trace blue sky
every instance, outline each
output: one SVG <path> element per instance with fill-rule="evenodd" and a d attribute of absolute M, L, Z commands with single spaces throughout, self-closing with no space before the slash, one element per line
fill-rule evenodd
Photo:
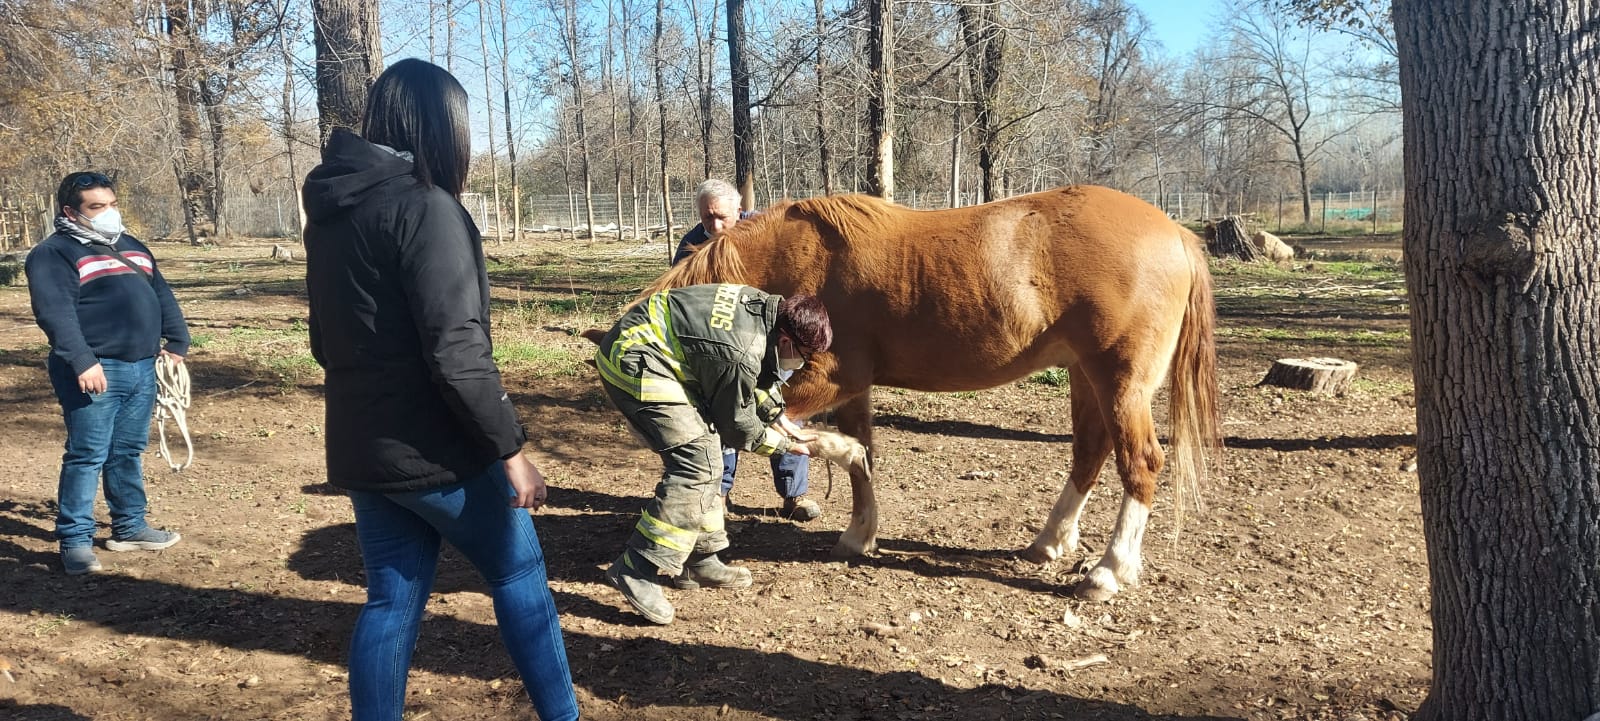
<path fill-rule="evenodd" d="M 1175 58 L 1185 58 L 1195 50 L 1208 35 L 1218 19 L 1219 5 L 1218 0 L 1129 0 L 1130 4 L 1140 9 L 1149 20 L 1153 37 L 1163 45 L 1168 55 Z"/>

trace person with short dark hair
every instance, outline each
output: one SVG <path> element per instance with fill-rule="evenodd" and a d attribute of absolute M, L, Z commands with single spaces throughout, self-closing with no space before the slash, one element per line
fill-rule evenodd
<path fill-rule="evenodd" d="M 606 571 L 607 581 L 621 592 L 632 607 L 653 623 L 670 624 L 676 613 L 660 587 L 669 580 L 680 589 L 749 587 L 752 577 L 747 568 L 726 565 L 717 554 L 729 546 L 718 489 L 724 443 L 763 455 L 793 453 L 806 457 L 811 451 L 794 426 L 783 421 L 784 400 L 774 389 L 780 371 L 799 369 L 813 354 L 829 350 L 833 335 L 825 307 L 816 296 L 796 295 L 786 298 L 741 285 L 709 283 L 657 292 L 632 307 L 599 342 L 595 358 L 605 392 L 637 432 L 662 459 L 663 470 L 653 498 L 647 502 L 624 551 Z"/>
<path fill-rule="evenodd" d="M 146 521 L 147 500 L 140 457 L 149 440 L 149 425 L 156 397 L 155 359 L 160 354 L 182 363 L 190 340 L 184 317 L 150 250 L 124 229 L 112 178 L 97 172 L 74 172 L 64 177 L 56 193 L 55 232 L 35 247 L 24 261 L 32 309 L 52 348 L 46 364 L 52 387 L 63 411 L 67 434 L 58 489 L 57 534 L 65 573 L 76 576 L 103 569 L 93 550 L 94 502 L 102 477 L 111 520 L 111 535 L 104 545 L 111 551 L 162 550 L 179 542 L 179 533 L 150 527 Z"/>
<path fill-rule="evenodd" d="M 673 266 L 688 257 L 696 247 L 754 214 L 740 209 L 741 197 L 732 185 L 720 179 L 707 179 L 697 189 L 695 199 L 700 223 L 683 236 L 672 259 Z M 809 489 L 809 457 L 790 453 L 771 456 L 770 461 L 774 489 L 783 501 L 779 511 L 783 517 L 802 522 L 814 520 L 822 516 L 822 509 L 816 502 L 806 497 Z M 725 446 L 720 494 L 731 507 L 731 493 L 737 472 L 738 450 Z M 788 381 L 788 372 L 779 373 L 779 383 Z"/>
<path fill-rule="evenodd" d="M 349 686 L 354 720 L 400 720 L 410 661 L 434 578 L 442 539 L 457 547 L 489 585 L 502 638 L 541 720 L 554 721 L 579 717 L 566 651 L 541 548 L 528 510 L 544 506 L 547 490 L 543 475 L 521 452 L 527 439 L 492 357 L 488 282 L 479 232 L 460 200 L 471 154 L 467 93 L 447 70 L 409 58 L 389 67 L 370 88 L 361 136 L 342 129 L 331 133 L 321 164 L 308 175 L 303 192 L 308 219 L 305 235 L 312 353 L 326 373 L 326 455 L 329 483 L 348 492 L 354 511 L 369 593 L 351 635 Z"/>

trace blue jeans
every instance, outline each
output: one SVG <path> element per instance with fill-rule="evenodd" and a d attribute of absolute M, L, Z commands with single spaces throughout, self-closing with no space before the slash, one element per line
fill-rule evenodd
<path fill-rule="evenodd" d="M 774 488 L 778 495 L 786 499 L 799 497 L 808 491 L 809 457 L 796 454 L 783 454 L 770 457 Z M 736 449 L 724 448 L 724 468 L 721 481 L 721 494 L 726 497 L 732 492 L 739 455 Z"/>
<path fill-rule="evenodd" d="M 540 718 L 549 721 L 578 719 L 578 709 L 556 608 L 548 586 L 542 551 L 528 511 L 509 506 L 511 490 L 501 462 L 495 462 L 487 471 L 462 483 L 423 491 L 388 493 L 350 491 L 367 579 L 368 598 L 356 622 L 351 642 L 349 679 L 354 721 L 399 721 L 404 704 L 408 671 L 426 603 L 434 581 L 441 539 L 450 541 L 476 568 L 490 586 L 498 629 Z"/>
<path fill-rule="evenodd" d="M 107 382 L 107 391 L 92 396 L 79 390 L 78 377 L 66 363 L 52 355 L 47 362 L 47 371 L 64 416 L 67 434 L 58 487 L 58 513 L 56 531 L 62 549 L 91 546 L 95 529 L 94 502 L 103 475 L 105 495 L 112 522 L 112 537 L 127 538 L 146 530 L 146 496 L 142 474 L 141 454 L 147 446 L 156 391 L 153 357 L 139 361 L 100 360 Z"/>

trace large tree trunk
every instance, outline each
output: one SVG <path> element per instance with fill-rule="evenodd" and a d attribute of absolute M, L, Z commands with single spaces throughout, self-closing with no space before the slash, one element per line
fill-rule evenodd
<path fill-rule="evenodd" d="M 378 0 L 311 0 L 315 18 L 314 27 L 320 141 L 323 145 L 335 127 L 359 131 L 370 86 L 381 72 L 382 62 L 379 29 Z"/>
<path fill-rule="evenodd" d="M 743 0 L 727 0 L 727 17 L 728 45 L 732 91 L 732 117 L 735 170 L 735 185 L 740 191 L 742 208 L 748 210 L 755 208 L 753 186 L 755 142 L 750 103 L 750 73 L 745 58 L 744 45 L 745 41 Z"/>
<path fill-rule="evenodd" d="M 1594 4 L 1569 0 L 1496 0 L 1467 4 L 1398 0 L 1394 6 L 1403 90 L 1406 194 L 1404 255 L 1412 310 L 1421 504 L 1432 582 L 1434 683 L 1416 718 L 1428 720 L 1582 719 L 1600 708 L 1600 429 L 1596 409 L 1600 407 L 1600 286 L 1594 282 L 1594 258 L 1600 255 L 1600 213 L 1594 192 L 1600 153 L 1593 140 L 1600 127 L 1600 44 L 1591 29 Z"/>
<path fill-rule="evenodd" d="M 874 86 L 868 96 L 868 131 L 871 136 L 868 187 L 870 193 L 889 200 L 894 198 L 894 96 L 895 92 L 894 65 L 894 49 L 895 41 L 893 0 L 869 0 L 869 71 Z"/>
<path fill-rule="evenodd" d="M 1000 79 L 1004 60 L 1006 37 L 996 18 L 996 5 L 991 3 L 975 4 L 963 3 L 957 6 L 958 20 L 966 52 L 969 86 L 973 97 L 974 119 L 982 195 L 980 202 L 996 201 L 1002 193 L 997 177 L 1000 146 L 1000 123 L 998 109 Z"/>
<path fill-rule="evenodd" d="M 176 103 L 177 127 L 180 144 L 179 152 L 174 161 L 174 169 L 181 193 L 186 231 L 191 244 L 196 244 L 214 232 L 214 188 L 217 179 L 210 169 L 200 110 L 204 103 L 201 93 L 201 85 L 204 75 L 196 22 L 187 2 L 169 2 L 167 6 L 167 29 L 168 41 L 172 49 L 171 66 Z"/>

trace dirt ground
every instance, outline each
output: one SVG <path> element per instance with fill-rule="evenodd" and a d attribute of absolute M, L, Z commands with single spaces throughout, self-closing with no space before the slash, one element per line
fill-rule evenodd
<path fill-rule="evenodd" d="M 658 463 L 630 440 L 582 361 L 587 343 L 561 331 L 606 322 L 663 262 L 664 242 L 574 242 L 543 238 L 490 247 L 498 342 L 509 389 L 531 432 L 530 450 L 551 482 L 551 506 L 536 515 L 584 716 L 595 719 L 1117 719 L 1400 719 L 1421 700 L 1430 674 L 1427 581 L 1415 474 L 1406 470 L 1414 432 L 1403 285 L 1392 260 L 1340 263 L 1333 252 L 1294 270 L 1217 265 L 1220 361 L 1227 447 L 1222 474 L 1207 481 L 1205 511 L 1188 513 L 1178 535 L 1165 485 L 1147 537 L 1145 582 L 1104 604 L 1072 599 L 1077 557 L 1040 567 L 1014 558 L 1038 529 L 1065 480 L 1070 434 L 1067 390 L 1044 377 L 973 394 L 877 390 L 881 554 L 840 563 L 828 555 L 850 509 L 847 475 L 814 467 L 811 491 L 827 515 L 806 525 L 778 519 L 766 463 L 747 458 L 734 494 L 733 555 L 756 575 L 750 590 L 669 592 L 680 612 L 669 628 L 644 624 L 601 579 L 653 485 Z M 175 474 L 153 452 L 145 458 L 152 524 L 182 531 L 184 541 L 163 553 L 100 553 L 105 572 L 71 579 L 61 572 L 53 536 L 54 492 L 64 430 L 42 366 L 47 349 L 21 286 L 0 288 L 0 467 L 0 667 L 0 717 L 14 720 L 347 719 L 343 646 L 365 594 L 348 501 L 323 482 L 320 377 L 305 348 L 303 263 L 269 261 L 270 242 L 236 242 L 217 249 L 153 244 L 193 325 L 195 465 Z M 407 719 L 521 719 L 534 717 L 497 635 L 489 600 L 471 567 L 447 550 L 413 666 Z M 1326 398 L 1255 386 L 1273 357 L 1335 355 L 1361 363 L 1360 381 L 1342 397 Z M 1102 551 L 1121 495 L 1111 470 L 1085 510 L 1084 541 Z M 1360 240 L 1308 239 L 1295 244 L 1348 252 Z"/>

